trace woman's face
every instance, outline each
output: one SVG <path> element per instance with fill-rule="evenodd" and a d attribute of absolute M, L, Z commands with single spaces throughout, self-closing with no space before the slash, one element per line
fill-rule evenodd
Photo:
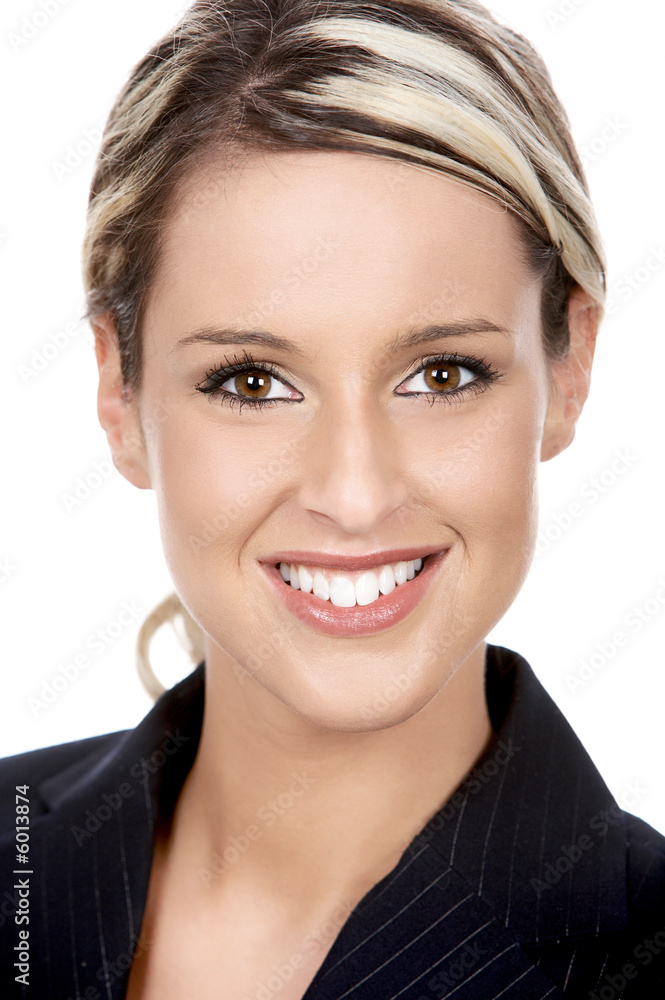
<path fill-rule="evenodd" d="M 124 472 L 137 485 L 155 489 L 166 559 L 178 593 L 207 635 L 207 668 L 232 670 L 239 685 L 257 686 L 318 727 L 343 731 L 387 727 L 414 715 L 435 695 L 508 609 L 524 581 L 533 552 L 537 525 L 536 472 L 552 421 L 548 364 L 541 345 L 540 286 L 521 261 L 516 223 L 495 201 L 445 177 L 372 155 L 313 151 L 254 156 L 208 184 L 204 175 L 190 179 L 166 232 L 164 257 L 149 299 L 144 326 L 144 373 L 141 393 L 124 414 Z M 278 564 L 305 566 L 299 591 L 284 580 Z M 397 564 L 426 557 L 420 573 L 408 580 Z M 352 567 L 349 558 L 370 556 L 363 565 Z M 213 372 L 243 363 L 246 371 Z"/>

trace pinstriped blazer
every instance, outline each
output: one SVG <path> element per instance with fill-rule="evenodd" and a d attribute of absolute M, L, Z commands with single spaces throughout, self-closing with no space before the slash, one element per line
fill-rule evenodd
<path fill-rule="evenodd" d="M 494 732 L 488 748 L 455 792 L 405 849 L 393 870 L 374 885 L 345 919 L 303 1000 L 555 1000 L 562 997 L 589 1000 L 665 1000 L 665 839 L 644 822 L 620 810 L 577 738 L 522 656 L 490 644 L 486 660 L 486 695 Z M 135 730 L 106 735 L 0 760 L 0 943 L 1 996 L 51 1000 L 114 1000 L 125 997 L 129 969 L 138 939 L 148 887 L 156 816 L 168 814 L 196 754 L 202 719 L 205 663 L 162 697 Z M 15 785 L 30 785 L 29 867 L 16 860 Z M 279 997 L 279 982 L 266 982 L 264 996 Z"/>

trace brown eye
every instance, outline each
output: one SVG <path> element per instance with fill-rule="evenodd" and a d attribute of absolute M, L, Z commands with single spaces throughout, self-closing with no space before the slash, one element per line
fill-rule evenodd
<path fill-rule="evenodd" d="M 449 394 L 473 381 L 475 375 L 467 368 L 460 365 L 447 362 L 438 362 L 426 366 L 403 383 L 401 387 L 405 393 L 414 394 L 419 393 L 444 396 Z"/>
<path fill-rule="evenodd" d="M 432 391 L 439 391 L 452 390 L 458 387 L 461 381 L 461 371 L 459 366 L 455 365 L 447 365 L 445 366 L 432 366 L 423 370 L 424 380 L 428 388 Z"/>
<path fill-rule="evenodd" d="M 257 370 L 251 371 L 251 370 L 235 376 L 233 380 L 235 383 L 235 390 L 239 395 L 251 398 L 261 398 L 267 396 L 270 392 L 271 388 L 272 378 L 268 373 Z"/>

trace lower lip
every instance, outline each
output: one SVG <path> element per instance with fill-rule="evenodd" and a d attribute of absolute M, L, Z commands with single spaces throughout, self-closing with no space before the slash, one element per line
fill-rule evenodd
<path fill-rule="evenodd" d="M 387 629 L 400 622 L 414 610 L 428 590 L 449 549 L 439 552 L 431 555 L 424 561 L 422 571 L 410 581 L 399 585 L 388 595 L 381 595 L 378 600 L 369 605 L 349 608 L 336 607 L 329 601 L 323 601 L 313 595 L 295 589 L 283 581 L 280 571 L 275 565 L 261 564 L 272 587 L 291 613 L 302 622 L 317 631 L 326 635 L 351 637 L 367 635 Z"/>

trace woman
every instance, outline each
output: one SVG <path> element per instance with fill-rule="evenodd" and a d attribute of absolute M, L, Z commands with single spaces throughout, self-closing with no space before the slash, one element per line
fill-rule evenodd
<path fill-rule="evenodd" d="M 665 982 L 665 842 L 653 829 L 620 809 L 568 725 L 520 655 L 485 642 L 525 581 L 537 537 L 537 467 L 569 446 L 584 403 L 604 300 L 604 255 L 581 167 L 547 72 L 532 48 L 473 2 L 256 3 L 197 3 L 134 71 L 107 123 L 91 192 L 83 269 L 99 367 L 99 416 L 119 471 L 136 486 L 156 493 L 164 549 L 176 591 L 203 644 L 197 670 L 161 698 L 138 728 L 13 758 L 1 765 L 8 803 L 2 854 L 16 923 L 2 941 L 10 995 L 149 998 L 379 998 L 656 997 Z"/>

